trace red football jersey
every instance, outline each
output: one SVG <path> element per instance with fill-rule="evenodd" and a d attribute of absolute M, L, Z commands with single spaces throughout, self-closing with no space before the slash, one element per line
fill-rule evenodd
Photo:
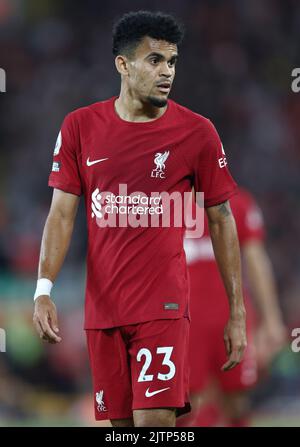
<path fill-rule="evenodd" d="M 212 324 L 212 318 L 215 323 L 220 319 L 224 320 L 224 315 L 227 315 L 229 311 L 229 305 L 225 290 L 217 264 L 215 260 L 212 244 L 209 233 L 207 217 L 205 216 L 204 232 L 203 237 L 196 239 L 185 239 L 184 244 L 187 260 L 190 278 L 191 298 L 191 310 L 192 320 L 194 315 L 196 320 L 201 319 L 201 324 Z M 265 234 L 262 213 L 251 194 L 240 187 L 238 193 L 230 199 L 230 204 L 232 212 L 235 218 L 240 245 L 242 250 L 244 244 L 252 240 L 263 240 Z"/>
<path fill-rule="evenodd" d="M 158 119 L 146 122 L 129 122 L 121 119 L 114 110 L 115 97 L 74 111 L 65 118 L 54 151 L 54 159 L 48 185 L 76 195 L 84 195 L 86 208 L 88 231 L 87 280 L 86 288 L 85 329 L 101 329 L 138 323 L 157 319 L 178 318 L 188 314 L 188 280 L 183 241 L 184 231 L 183 227 L 148 226 L 144 218 L 150 219 L 156 214 L 164 215 L 168 210 L 164 209 L 160 198 L 163 192 L 171 193 L 178 192 L 181 196 L 193 186 L 196 191 L 204 192 L 205 206 L 211 206 L 223 202 L 235 193 L 236 185 L 229 173 L 223 148 L 216 130 L 209 120 L 170 100 L 164 114 Z M 105 227 L 105 220 L 116 223 Z M 128 225 L 126 219 L 134 223 Z M 136 223 L 140 219 L 143 225 Z"/>

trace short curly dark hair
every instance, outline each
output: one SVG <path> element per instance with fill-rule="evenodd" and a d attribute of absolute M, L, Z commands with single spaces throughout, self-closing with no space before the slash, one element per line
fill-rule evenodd
<path fill-rule="evenodd" d="M 112 50 L 114 55 L 124 54 L 130 57 L 142 39 L 146 36 L 159 40 L 164 40 L 171 43 L 179 45 L 183 41 L 184 32 L 183 25 L 176 20 L 172 15 L 160 12 L 145 11 L 141 10 L 136 12 L 130 12 L 125 14 L 114 24 L 113 31 L 113 45 Z"/>

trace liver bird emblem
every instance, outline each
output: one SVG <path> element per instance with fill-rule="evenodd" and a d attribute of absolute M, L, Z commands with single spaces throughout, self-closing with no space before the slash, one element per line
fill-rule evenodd
<path fill-rule="evenodd" d="M 166 161 L 168 157 L 170 152 L 169 151 L 165 151 L 164 153 L 157 152 L 155 155 L 154 162 L 156 164 L 156 168 L 155 171 L 163 171 L 165 168 L 165 161 Z"/>
<path fill-rule="evenodd" d="M 97 408 L 99 412 L 103 412 L 107 411 L 107 410 L 104 403 L 103 398 L 103 390 L 100 390 L 102 391 L 96 393 L 96 401 L 98 405 L 97 404 Z"/>

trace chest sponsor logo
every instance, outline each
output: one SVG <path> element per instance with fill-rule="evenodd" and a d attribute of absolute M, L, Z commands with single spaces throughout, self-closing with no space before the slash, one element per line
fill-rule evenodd
<path fill-rule="evenodd" d="M 166 161 L 170 155 L 170 151 L 166 151 L 162 153 L 158 152 L 157 152 L 154 157 L 154 164 L 156 165 L 155 169 L 152 170 L 151 175 L 152 178 L 161 178 L 161 179 L 165 178 Z"/>
<path fill-rule="evenodd" d="M 128 192 L 127 184 L 119 184 L 118 190 L 113 192 L 109 191 L 104 191 L 97 187 L 93 187 L 90 198 L 91 216 L 99 228 L 104 228 L 109 227 L 114 228 L 127 227 L 136 228 L 140 227 L 169 228 L 185 228 L 186 232 L 186 238 L 190 237 L 195 238 L 202 236 L 204 227 L 204 207 L 197 206 L 193 213 L 192 208 L 193 199 L 195 200 L 190 191 L 183 192 L 175 191 L 171 193 L 164 191 L 147 193 L 140 191 Z M 199 203 L 204 203 L 203 194 L 197 192 L 195 195 Z"/>
<path fill-rule="evenodd" d="M 100 193 L 99 187 L 92 192 L 92 218 L 97 217 L 95 218 L 101 219 L 105 213 L 109 215 L 126 215 L 130 214 L 135 215 L 147 215 L 162 214 L 163 210 L 161 200 L 159 194 L 152 197 L 149 197 L 142 193 L 134 193 L 130 195 L 124 194 L 116 195 L 112 193 Z"/>

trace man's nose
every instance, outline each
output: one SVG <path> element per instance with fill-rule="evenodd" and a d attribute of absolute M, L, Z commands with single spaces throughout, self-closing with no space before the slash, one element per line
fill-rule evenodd
<path fill-rule="evenodd" d="M 172 76 L 173 72 L 173 71 L 172 67 L 169 66 L 167 62 L 166 61 L 163 65 L 162 63 L 161 69 L 161 73 L 159 73 L 163 76 L 168 77 L 168 78 Z"/>

